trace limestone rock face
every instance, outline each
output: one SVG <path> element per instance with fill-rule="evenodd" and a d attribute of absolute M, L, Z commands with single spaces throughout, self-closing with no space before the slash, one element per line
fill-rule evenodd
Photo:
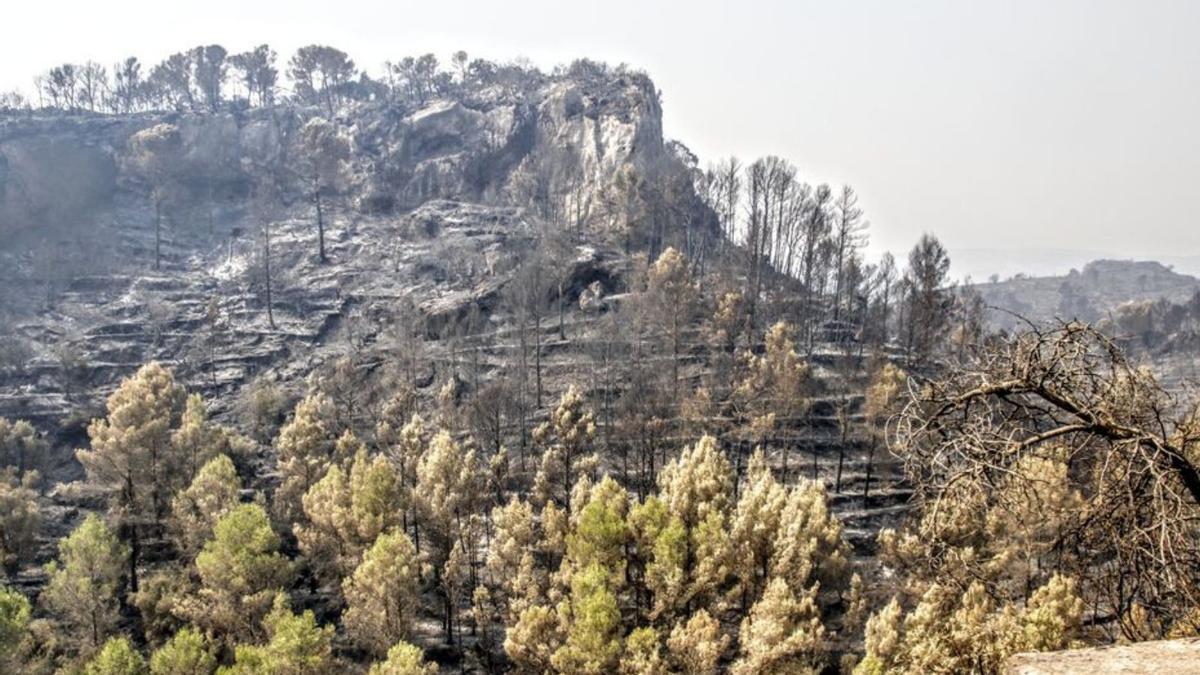
<path fill-rule="evenodd" d="M 570 189 L 569 183 L 579 180 L 584 201 L 599 203 L 603 188 L 617 171 L 628 165 L 644 171 L 669 169 L 670 158 L 664 150 L 661 119 L 662 111 L 652 84 L 647 80 L 631 77 L 627 80 L 601 83 L 558 82 L 548 85 L 538 106 L 534 148 L 523 164 L 525 170 L 550 176 L 553 191 L 564 192 Z M 572 175 L 561 167 L 572 167 L 579 173 Z"/>
<path fill-rule="evenodd" d="M 565 210 L 568 202 L 587 205 L 574 210 L 590 219 L 598 218 L 604 191 L 620 168 L 631 165 L 642 171 L 677 173 L 684 170 L 664 148 L 660 103 L 653 83 L 644 75 L 619 71 L 602 75 L 547 76 L 542 83 L 502 93 L 486 90 L 428 102 L 412 110 L 381 101 L 354 103 L 339 111 L 336 122 L 355 149 L 346 169 L 351 177 L 346 200 L 357 209 L 369 212 L 405 211 L 436 198 L 527 205 L 533 199 L 555 211 Z M 0 115 L 0 201 L 11 209 L 26 208 L 20 186 L 48 186 L 47 175 L 57 175 L 61 184 L 56 191 L 77 194 L 93 208 L 107 208 L 117 196 L 114 186 L 125 185 L 130 193 L 146 189 L 122 169 L 120 158 L 132 133 L 165 122 L 179 127 L 183 153 L 178 164 L 179 180 L 193 190 L 210 194 L 214 185 L 233 196 L 246 192 L 241 168 L 247 163 L 280 164 L 293 171 L 300 153 L 298 129 L 310 118 L 324 113 L 320 109 L 283 107 L 212 114 L 180 113 L 143 113 L 123 116 L 77 115 Z M 9 223 L 30 219 L 11 217 Z M 293 190 L 304 188 L 292 180 Z"/>

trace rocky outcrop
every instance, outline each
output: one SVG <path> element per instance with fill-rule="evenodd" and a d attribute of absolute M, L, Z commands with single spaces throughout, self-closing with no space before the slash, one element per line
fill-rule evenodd
<path fill-rule="evenodd" d="M 660 108 L 653 84 L 643 75 L 618 72 L 601 77 L 576 78 L 560 76 L 502 96 L 460 91 L 453 99 L 433 100 L 412 111 L 386 102 L 355 103 L 338 113 L 338 126 L 354 148 L 348 166 L 347 201 L 362 211 L 380 213 L 403 212 L 434 199 L 529 205 L 537 200 L 561 209 L 568 199 L 598 205 L 617 171 L 628 165 L 655 174 L 683 170 L 664 149 Z M 121 156 L 131 135 L 154 124 L 171 123 L 179 127 L 183 153 L 176 167 L 178 181 L 193 192 L 193 201 L 218 196 L 235 199 L 245 192 L 242 161 L 293 168 L 300 154 L 298 130 L 308 118 L 322 114 L 320 109 L 282 107 L 210 114 L 173 113 L 108 116 L 94 115 L 0 116 L 0 202 L 8 216 L 0 225 L 1 230 L 74 220 L 72 214 L 46 214 L 55 199 L 67 194 L 83 208 L 108 209 L 122 185 L 134 194 L 146 188 L 122 168 Z M 288 173 L 286 182 L 299 198 L 307 186 Z"/>

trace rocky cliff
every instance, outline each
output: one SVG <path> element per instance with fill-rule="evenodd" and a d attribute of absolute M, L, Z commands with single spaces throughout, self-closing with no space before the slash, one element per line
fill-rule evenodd
<path fill-rule="evenodd" d="M 442 198 L 489 203 L 545 202 L 554 208 L 579 199 L 590 220 L 599 219 L 605 190 L 619 171 L 629 166 L 652 178 L 666 179 L 684 169 L 664 146 L 659 95 L 645 75 L 617 71 L 605 77 L 549 77 L 517 87 L 462 92 L 454 99 L 432 100 L 416 108 L 384 101 L 358 102 L 341 109 L 334 120 L 351 145 L 344 198 L 358 211 L 390 213 L 409 210 L 429 200 Z M 183 113 L 106 116 L 94 115 L 0 116 L 0 206 L 5 217 L 0 226 L 5 233 L 88 218 L 87 212 L 110 208 L 124 191 L 137 191 L 137 179 L 121 167 L 129 136 L 154 124 L 169 123 L 179 128 L 183 148 L 177 166 L 184 187 L 230 197 L 245 191 L 244 161 L 277 160 L 294 165 L 302 153 L 297 132 L 308 120 L 324 113 L 318 108 L 280 107 L 209 114 Z"/>

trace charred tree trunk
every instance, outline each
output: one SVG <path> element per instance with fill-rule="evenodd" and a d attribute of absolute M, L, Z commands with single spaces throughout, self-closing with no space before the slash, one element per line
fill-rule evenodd
<path fill-rule="evenodd" d="M 535 369 L 536 391 L 536 408 L 541 408 L 543 404 L 543 384 L 542 380 L 541 349 L 541 317 L 540 312 L 535 316 Z"/>
<path fill-rule="evenodd" d="M 161 239 L 162 207 L 161 198 L 156 197 L 154 201 L 155 215 L 155 259 L 154 268 L 156 271 L 160 269 L 161 251 Z"/>
<path fill-rule="evenodd" d="M 876 443 L 873 438 L 869 446 L 863 492 L 863 507 L 866 508 L 869 500 L 869 492 L 872 473 L 873 463 L 876 447 Z"/>
<path fill-rule="evenodd" d="M 319 184 L 318 179 L 314 178 L 313 197 L 316 211 L 318 230 L 319 262 L 323 263 L 327 262 L 324 233 L 324 217 Z"/>
<path fill-rule="evenodd" d="M 271 272 L 271 254 L 270 223 L 264 223 L 264 271 L 265 297 L 267 309 L 267 314 L 270 326 L 273 330 L 277 328 L 273 315 L 272 289 Z"/>

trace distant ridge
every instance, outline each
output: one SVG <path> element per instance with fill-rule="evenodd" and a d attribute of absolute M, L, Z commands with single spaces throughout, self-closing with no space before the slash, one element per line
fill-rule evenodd
<path fill-rule="evenodd" d="M 1148 255 L 1130 255 L 1126 253 L 1100 250 L 1055 248 L 1020 247 L 1016 248 L 964 248 L 951 250 L 952 267 L 951 276 L 962 281 L 968 277 L 975 283 L 985 282 L 995 274 L 1003 280 L 1020 273 L 1032 277 L 1064 276 L 1072 269 L 1083 269 L 1090 261 L 1104 260 L 1135 261 L 1154 260 L 1180 273 L 1200 277 L 1200 254 Z"/>
<path fill-rule="evenodd" d="M 1050 276 L 1016 276 L 1005 280 L 975 283 L 973 287 L 990 307 L 987 318 L 994 328 L 1013 328 L 1019 321 L 1016 315 L 1037 322 L 1052 320 L 1056 318 L 1096 321 L 1106 317 L 1124 302 L 1165 300 L 1178 303 L 1188 301 L 1200 288 L 1200 279 L 1176 271 L 1158 261 L 1096 260 L 1065 274 Z"/>

